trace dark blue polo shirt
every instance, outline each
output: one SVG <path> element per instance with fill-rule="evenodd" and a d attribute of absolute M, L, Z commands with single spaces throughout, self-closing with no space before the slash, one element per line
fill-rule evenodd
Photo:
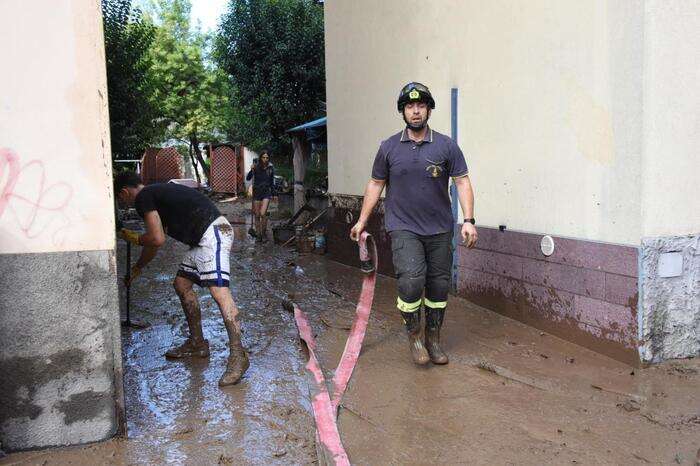
<path fill-rule="evenodd" d="M 373 179 L 386 181 L 385 214 L 385 227 L 387 231 L 407 230 L 420 235 L 431 235 L 453 231 L 453 220 L 448 186 L 450 177 L 459 177 L 467 175 L 468 169 L 463 153 L 452 139 L 429 128 L 422 142 L 410 141 L 405 129 L 382 142 L 375 158 L 371 175 Z"/>

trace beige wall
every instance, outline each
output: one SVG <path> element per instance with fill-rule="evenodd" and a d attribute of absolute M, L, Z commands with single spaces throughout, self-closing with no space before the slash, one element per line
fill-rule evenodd
<path fill-rule="evenodd" d="M 671 144 L 676 137 L 685 138 L 673 155 L 674 171 L 689 184 L 693 176 L 687 166 L 695 162 L 689 151 L 698 147 L 697 136 L 688 134 L 697 126 L 697 101 L 682 102 L 682 89 L 665 89 L 669 83 L 643 84 L 645 61 L 654 58 L 664 67 L 664 59 L 675 63 L 677 59 L 662 53 L 682 38 L 666 33 L 684 13 L 682 2 L 675 2 L 674 14 L 657 13 L 667 2 L 644 4 L 638 1 L 469 1 L 359 0 L 352 2 L 326 1 L 326 48 L 330 192 L 361 195 L 379 142 L 404 125 L 395 109 L 396 94 L 402 85 L 413 79 L 430 85 L 438 103 L 430 123 L 436 130 L 450 134 L 450 87 L 459 87 L 459 142 L 466 155 L 476 190 L 476 216 L 480 224 L 490 226 L 505 224 L 511 229 L 610 242 L 638 245 L 642 234 L 650 231 L 642 215 L 644 199 L 646 213 L 665 209 L 666 203 L 653 210 L 660 187 L 641 189 L 659 162 L 651 152 L 643 159 L 644 150 Z M 683 112 L 691 117 L 680 127 L 667 125 L 652 138 L 644 136 L 644 98 L 661 107 L 669 92 L 680 103 L 653 120 L 668 122 L 669 113 Z M 674 197 L 681 211 L 664 210 L 666 216 L 682 217 L 668 231 L 687 226 L 691 205 L 687 190 L 679 190 Z M 687 59 L 680 66 L 687 78 L 696 77 L 690 87 L 698 87 L 696 60 Z M 697 23 L 697 3 L 690 8 L 696 16 L 680 21 L 687 30 Z M 682 47 L 686 56 L 698 51 L 696 30 L 694 42 Z M 655 36 L 649 39 L 643 29 L 651 24 L 645 13 L 652 16 Z"/>
<path fill-rule="evenodd" d="M 643 237 L 700 233 L 700 59 L 700 2 L 693 0 L 670 1 L 647 1 L 645 9 L 644 137 L 643 190 Z"/>
<path fill-rule="evenodd" d="M 113 207 L 104 50 L 100 2 L 96 0 L 69 0 L 58 2 L 50 0 L 3 0 L 0 4 L 0 60 L 2 67 L 0 83 L 0 253 L 72 251 L 114 249 Z"/>

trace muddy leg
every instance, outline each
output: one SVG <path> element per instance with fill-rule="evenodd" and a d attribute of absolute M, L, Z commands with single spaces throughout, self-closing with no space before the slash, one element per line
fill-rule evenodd
<path fill-rule="evenodd" d="M 264 239 L 266 239 L 267 233 L 267 212 L 270 200 L 271 199 L 267 198 L 262 201 L 259 209 L 260 219 L 260 226 L 259 235 Z"/>
<path fill-rule="evenodd" d="M 180 299 L 187 320 L 190 333 L 190 337 L 193 341 L 198 342 L 203 340 L 203 333 L 201 323 L 201 313 L 197 296 L 193 289 L 193 282 L 181 276 L 177 276 L 173 284 L 177 294 Z"/>
<path fill-rule="evenodd" d="M 192 288 L 193 282 L 185 277 L 177 276 L 173 284 L 184 311 L 188 325 L 190 337 L 183 345 L 172 348 L 166 352 L 166 357 L 173 358 L 180 358 L 190 356 L 205 357 L 209 355 L 208 343 L 203 337 L 203 333 L 201 323 L 201 313 L 198 301 L 198 297 Z"/>
<path fill-rule="evenodd" d="M 230 352 L 228 360 L 227 369 L 219 381 L 220 386 L 232 385 L 238 382 L 249 366 L 249 362 L 247 354 L 242 345 L 241 336 L 240 325 L 236 318 L 239 312 L 228 287 L 209 287 L 210 293 L 218 305 L 222 315 L 229 339 Z"/>
<path fill-rule="evenodd" d="M 254 216 L 255 222 L 255 226 L 256 234 L 259 238 L 261 232 L 260 227 L 260 218 L 259 211 L 256 210 L 256 212 Z"/>
<path fill-rule="evenodd" d="M 255 238 L 259 233 L 259 223 L 258 218 L 259 202 L 254 200 L 252 203 L 251 212 L 252 217 L 251 226 L 251 230 L 249 230 L 249 234 Z"/>

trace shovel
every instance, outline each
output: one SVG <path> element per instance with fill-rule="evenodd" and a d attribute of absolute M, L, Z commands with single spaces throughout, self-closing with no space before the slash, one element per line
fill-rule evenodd
<path fill-rule="evenodd" d="M 126 259 L 126 271 L 125 275 L 126 291 L 126 320 L 122 324 L 123 327 L 138 328 L 143 328 L 147 327 L 147 324 L 140 323 L 136 322 L 132 322 L 130 318 L 130 282 L 129 284 L 131 269 L 131 243 L 126 241 L 126 250 L 127 254 Z"/>

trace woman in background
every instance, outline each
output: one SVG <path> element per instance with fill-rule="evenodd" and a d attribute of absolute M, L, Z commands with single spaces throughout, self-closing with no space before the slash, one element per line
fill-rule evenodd
<path fill-rule="evenodd" d="M 248 232 L 251 236 L 255 237 L 257 242 L 267 242 L 267 212 L 270 200 L 274 195 L 274 168 L 270 160 L 271 151 L 265 149 L 261 154 L 259 160 L 255 160 L 251 169 L 247 175 L 246 180 L 253 180 L 253 195 L 252 210 L 254 221 L 254 227 L 251 227 Z"/>

